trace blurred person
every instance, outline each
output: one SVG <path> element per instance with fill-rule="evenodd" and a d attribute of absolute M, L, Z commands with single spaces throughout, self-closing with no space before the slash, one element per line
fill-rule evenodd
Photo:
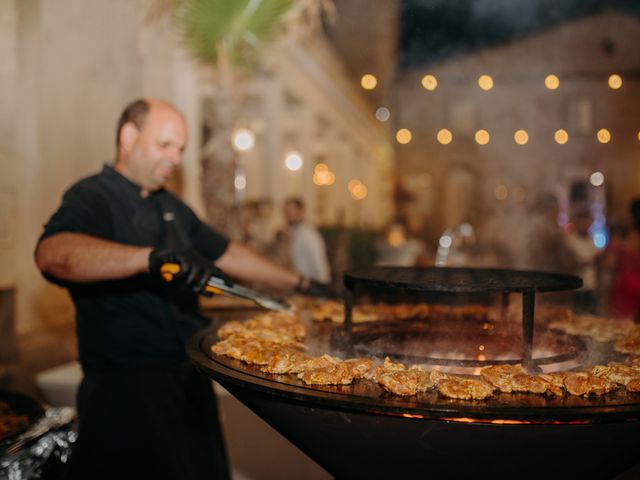
<path fill-rule="evenodd" d="M 45 226 L 35 251 L 36 263 L 47 279 L 67 288 L 75 305 L 79 358 L 84 374 L 77 396 L 79 431 L 73 449 L 66 478 L 79 479 L 152 478 L 157 479 L 224 479 L 230 477 L 212 383 L 189 363 L 184 342 L 209 323 L 199 312 L 198 293 L 203 293 L 208 279 L 214 274 L 231 282 L 222 271 L 238 281 L 255 281 L 282 291 L 293 291 L 320 296 L 329 288 L 274 263 L 245 246 L 228 239 L 201 221 L 186 204 L 164 188 L 174 171 L 180 166 L 187 136 L 187 124 L 182 114 L 169 103 L 155 99 L 135 100 L 124 109 L 116 129 L 116 157 L 113 165 L 105 165 L 101 172 L 79 181 L 65 192 L 60 206 Z M 164 263 L 178 263 L 180 271 L 171 283 L 163 281 L 160 270 Z"/>
<path fill-rule="evenodd" d="M 567 234 L 566 242 L 573 257 L 576 267 L 573 273 L 582 278 L 583 282 L 583 287 L 579 290 L 574 292 L 574 307 L 577 312 L 596 314 L 598 309 L 597 283 L 598 271 L 598 261 L 600 256 L 600 252 L 594 243 L 589 231 L 593 219 L 591 214 L 587 207 L 576 209 L 572 219 L 573 229 Z"/>
<path fill-rule="evenodd" d="M 406 266 L 425 265 L 431 263 L 426 257 L 426 247 L 424 243 L 418 239 L 409 235 L 408 230 L 403 222 L 396 221 L 386 227 L 379 238 L 375 241 L 376 259 L 376 265 L 381 266 Z"/>
<path fill-rule="evenodd" d="M 567 243 L 566 236 L 558 224 L 559 205 L 556 196 L 550 193 L 542 193 L 534 204 L 530 213 L 521 226 L 515 227 L 521 231 L 524 248 L 522 268 L 529 269 L 565 273 L 570 273 L 576 270 L 576 263 Z"/>
<path fill-rule="evenodd" d="M 305 203 L 300 197 L 290 197 L 284 201 L 284 215 L 289 226 L 288 230 L 290 241 L 290 258 L 293 269 L 303 277 L 317 281 L 327 283 L 331 281 L 330 265 L 327 256 L 325 242 L 317 229 L 305 221 Z"/>
<path fill-rule="evenodd" d="M 612 271 L 611 286 L 608 299 L 609 314 L 616 316 L 633 318 L 636 322 L 640 322 L 640 198 L 634 198 L 630 204 L 630 212 L 632 223 L 632 227 L 626 238 L 610 243 L 605 254 L 605 263 Z"/>

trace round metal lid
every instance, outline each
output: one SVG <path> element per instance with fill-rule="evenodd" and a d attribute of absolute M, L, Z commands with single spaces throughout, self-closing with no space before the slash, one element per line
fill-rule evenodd
<path fill-rule="evenodd" d="M 434 267 L 370 267 L 351 270 L 344 274 L 344 283 L 347 288 L 352 289 L 356 286 L 386 288 L 400 288 L 423 291 L 444 292 L 465 292 L 469 293 L 492 292 L 523 292 L 532 291 L 547 292 L 577 289 L 582 287 L 582 280 L 576 276 L 548 272 L 505 269 Z"/>

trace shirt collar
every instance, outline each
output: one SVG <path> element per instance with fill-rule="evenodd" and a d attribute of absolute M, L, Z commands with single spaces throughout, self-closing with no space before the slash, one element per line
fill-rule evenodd
<path fill-rule="evenodd" d="M 119 172 L 111 165 L 104 164 L 103 169 L 103 174 L 107 180 L 115 186 L 123 190 L 124 192 L 136 195 L 138 197 L 142 198 L 141 194 L 142 190 L 141 186 L 133 182 Z M 163 189 L 151 192 L 148 198 L 162 191 Z"/>

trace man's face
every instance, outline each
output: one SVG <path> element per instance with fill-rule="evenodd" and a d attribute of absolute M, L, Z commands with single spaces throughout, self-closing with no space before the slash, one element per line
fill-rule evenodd
<path fill-rule="evenodd" d="M 179 113 L 164 105 L 152 105 L 142 129 L 129 134 L 130 136 L 123 135 L 123 152 L 117 166 L 119 171 L 142 188 L 143 194 L 158 190 L 164 186 L 174 172 L 180 165 L 186 141 L 187 131 L 185 121 Z"/>
<path fill-rule="evenodd" d="M 304 213 L 295 203 L 291 202 L 286 202 L 284 209 L 285 217 L 287 221 L 290 225 L 294 225 L 302 221 L 304 217 Z"/>

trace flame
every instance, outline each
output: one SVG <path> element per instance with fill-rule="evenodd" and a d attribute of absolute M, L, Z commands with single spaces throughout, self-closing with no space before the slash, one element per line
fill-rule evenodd
<path fill-rule="evenodd" d="M 400 416 L 407 418 L 427 418 L 427 417 L 420 415 L 404 413 Z"/>
<path fill-rule="evenodd" d="M 466 417 L 433 417 L 428 415 L 424 415 L 409 413 L 399 413 L 374 410 L 370 410 L 369 413 L 381 415 L 401 417 L 411 419 L 421 419 L 437 421 L 443 421 L 453 423 L 478 424 L 505 425 L 583 425 L 592 424 L 593 422 L 589 420 L 578 419 L 562 421 L 558 420 L 535 420 L 497 419 L 489 419 Z"/>
<path fill-rule="evenodd" d="M 446 422 L 469 423 L 477 423 L 501 425 L 524 425 L 541 424 L 564 425 L 575 425 L 590 424 L 593 422 L 586 420 L 581 420 L 559 421 L 555 420 L 545 421 L 517 420 L 513 419 L 478 419 L 466 417 L 459 417 L 455 418 L 445 417 L 438 420 L 448 421 Z"/>

